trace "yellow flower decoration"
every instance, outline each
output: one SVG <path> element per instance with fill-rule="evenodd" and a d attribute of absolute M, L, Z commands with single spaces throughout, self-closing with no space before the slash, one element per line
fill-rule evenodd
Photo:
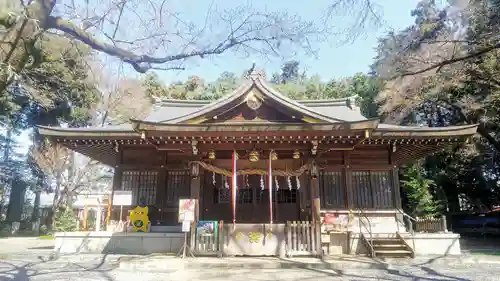
<path fill-rule="evenodd" d="M 248 235 L 249 242 L 252 243 L 258 243 L 260 241 L 261 237 L 261 233 L 259 232 L 250 232 Z"/>
<path fill-rule="evenodd" d="M 244 237 L 243 233 L 239 232 L 235 234 L 237 235 L 235 236 L 237 240 L 239 240 L 243 239 L 243 235 Z"/>

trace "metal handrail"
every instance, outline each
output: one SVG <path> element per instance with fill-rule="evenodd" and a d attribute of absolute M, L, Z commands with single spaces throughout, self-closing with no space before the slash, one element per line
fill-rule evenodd
<path fill-rule="evenodd" d="M 369 245 L 370 249 L 371 256 L 374 257 L 375 255 L 375 253 L 373 247 L 373 239 L 371 223 L 370 219 L 368 217 L 361 208 L 359 209 L 358 209 L 360 214 L 365 218 L 368 224 L 368 226 L 367 227 L 363 221 L 362 220 L 360 215 L 358 218 L 360 232 L 360 234 L 363 239 L 366 239 L 362 231 L 362 227 L 360 226 L 364 226 L 368 232 L 370 236 L 369 237 L 369 241 L 367 241 Z"/>
<path fill-rule="evenodd" d="M 408 227 L 407 225 L 408 231 L 412 237 L 413 250 L 412 248 L 412 250 L 414 254 L 415 248 L 415 239 L 414 237 L 415 233 L 413 227 L 413 222 L 411 221 L 417 222 L 416 218 L 414 218 L 400 209 L 397 209 L 398 213 L 397 213 L 395 213 L 395 217 L 397 225 L 398 230 L 398 234 L 402 237 L 399 233 L 399 221 L 398 214 L 399 213 L 403 215 L 403 220 L 402 222 L 405 227 L 406 227 L 404 218 L 407 218 L 408 220 Z"/>
<path fill-rule="evenodd" d="M 399 214 L 403 215 L 403 219 L 402 223 L 406 226 L 404 217 L 408 219 L 408 223 L 407 230 L 412 236 L 414 235 L 413 222 L 417 222 L 416 218 L 414 218 L 400 209 L 395 209 L 399 212 L 395 214 L 395 217 L 398 223 L 400 221 L 397 215 Z M 399 223 L 397 224 L 398 230 L 399 233 Z"/>

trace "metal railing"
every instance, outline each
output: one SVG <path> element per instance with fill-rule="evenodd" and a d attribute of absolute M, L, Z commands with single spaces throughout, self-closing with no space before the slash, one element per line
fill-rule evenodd
<path fill-rule="evenodd" d="M 375 257 L 375 254 L 373 246 L 373 236 L 372 231 L 371 222 L 367 215 L 366 214 L 362 209 L 358 209 L 360 215 L 358 217 L 360 235 L 361 237 L 369 247 L 370 253 L 372 257 Z M 369 236 L 369 240 L 366 238 L 362 230 L 362 225 L 368 232 Z M 363 222 L 362 218 L 366 219 L 367 225 Z"/>
<path fill-rule="evenodd" d="M 415 248 L 415 241 L 414 236 L 415 232 L 414 231 L 413 222 L 417 223 L 417 220 L 411 216 L 400 209 L 397 209 L 397 211 L 395 214 L 395 216 L 397 227 L 398 236 L 408 245 L 401 235 L 399 229 L 400 222 L 405 226 L 406 230 L 412 237 L 412 250 L 412 256 L 414 256 Z M 401 221 L 398 215 L 399 214 L 403 215 L 402 216 L 402 220 Z"/>
<path fill-rule="evenodd" d="M 400 209 L 397 209 L 397 213 L 395 213 L 395 218 L 397 222 L 397 228 L 399 233 L 399 223 L 403 223 L 401 224 L 405 226 L 407 232 L 411 234 L 413 237 L 414 233 L 414 229 L 413 225 L 414 221 L 416 224 L 417 220 L 411 216 Z M 398 214 L 401 214 L 402 216 L 402 221 L 398 216 Z"/>

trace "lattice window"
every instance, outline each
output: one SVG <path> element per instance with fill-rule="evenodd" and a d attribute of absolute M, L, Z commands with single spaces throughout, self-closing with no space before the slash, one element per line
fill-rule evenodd
<path fill-rule="evenodd" d="M 248 187 L 244 186 L 237 189 L 237 204 L 252 204 L 253 202 L 253 191 L 252 187 Z"/>
<path fill-rule="evenodd" d="M 217 199 L 216 203 L 231 203 L 231 190 L 223 187 L 224 188 L 219 188 L 217 194 Z"/>
<path fill-rule="evenodd" d="M 121 190 L 132 191 L 132 204 L 137 205 L 141 203 L 145 203 L 147 205 L 154 205 L 156 202 L 156 194 L 158 179 L 158 171 L 124 171 L 122 174 L 122 181 Z"/>
<path fill-rule="evenodd" d="M 179 199 L 184 198 L 188 198 L 190 195 L 190 176 L 189 171 L 167 171 L 166 174 L 165 185 L 165 189 L 164 206 L 178 206 L 179 202 Z"/>
<path fill-rule="evenodd" d="M 297 199 L 298 195 L 296 188 L 291 190 L 287 188 L 286 188 L 281 189 L 280 187 L 280 189 L 276 191 L 274 201 L 277 203 L 282 204 L 293 203 L 297 203 Z"/>
<path fill-rule="evenodd" d="M 387 171 L 382 172 L 378 171 L 364 171 L 362 172 L 352 172 L 352 176 L 353 198 L 354 208 L 373 209 L 387 209 L 394 208 L 395 206 L 391 172 Z"/>
<path fill-rule="evenodd" d="M 346 192 L 343 177 L 341 172 L 322 172 L 319 177 L 320 196 L 322 204 L 329 208 L 346 208 Z"/>
<path fill-rule="evenodd" d="M 213 181 L 214 179 L 211 175 L 210 180 L 212 185 L 216 190 L 214 193 L 215 197 L 214 198 L 214 203 L 219 204 L 224 204 L 231 203 L 231 190 L 232 189 L 228 188 L 230 183 L 228 182 L 229 180 L 231 179 L 219 174 L 215 174 L 215 186 Z M 228 185 L 226 187 L 226 182 L 227 182 Z"/>

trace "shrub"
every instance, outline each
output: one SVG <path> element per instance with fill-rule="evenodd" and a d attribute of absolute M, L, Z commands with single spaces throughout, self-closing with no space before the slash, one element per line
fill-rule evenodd
<path fill-rule="evenodd" d="M 54 227 L 54 231 L 57 232 L 66 232 L 77 231 L 77 219 L 75 215 L 71 209 L 67 208 L 63 209 L 60 209 L 56 214 Z"/>

